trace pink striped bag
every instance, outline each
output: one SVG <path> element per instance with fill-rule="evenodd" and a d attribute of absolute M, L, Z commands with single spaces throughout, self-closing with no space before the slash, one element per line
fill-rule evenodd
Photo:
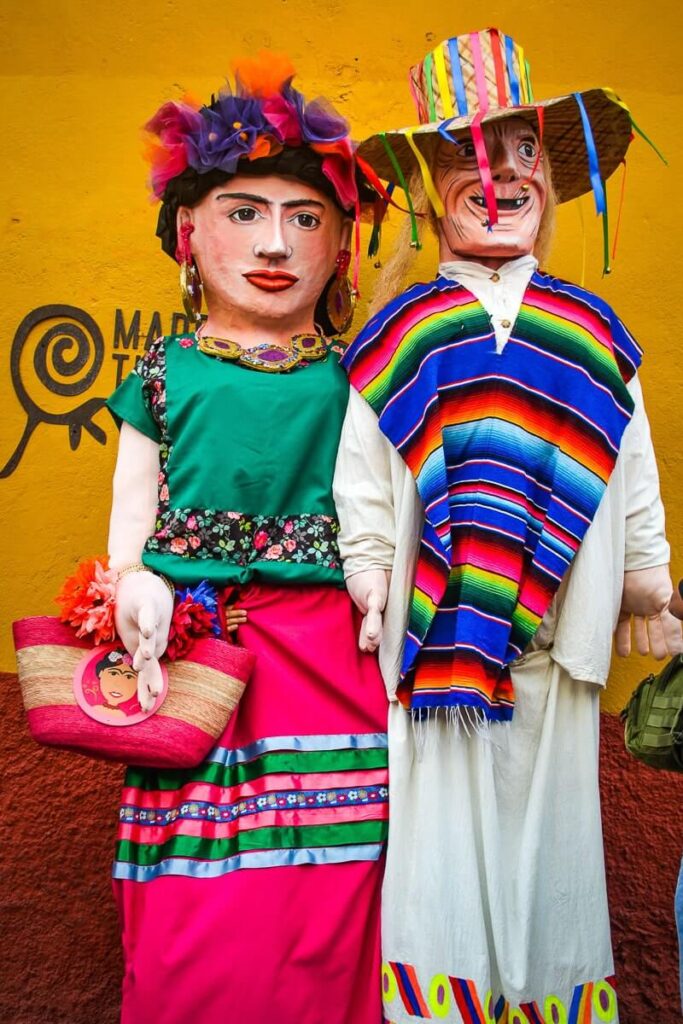
<path fill-rule="evenodd" d="M 31 736 L 39 743 L 98 758 L 151 767 L 166 768 L 192 767 L 203 760 L 225 729 L 253 670 L 255 655 L 245 649 L 214 637 L 197 639 L 185 659 L 162 663 L 165 681 L 164 690 L 150 712 L 142 712 L 136 698 L 137 684 L 130 657 L 120 644 L 93 645 L 75 637 L 74 630 L 53 616 L 25 618 L 12 623 L 19 678 Z"/>

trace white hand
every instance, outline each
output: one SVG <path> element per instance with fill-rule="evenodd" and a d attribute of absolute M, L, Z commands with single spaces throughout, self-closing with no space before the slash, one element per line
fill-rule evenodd
<path fill-rule="evenodd" d="M 163 681 L 159 660 L 166 648 L 173 609 L 173 601 L 169 589 L 161 579 L 153 573 L 141 571 L 127 574 L 119 580 L 116 591 L 115 622 L 118 633 L 124 645 L 133 658 L 133 667 L 138 673 L 138 699 L 143 710 L 149 710 L 162 689 Z"/>
<path fill-rule="evenodd" d="M 629 656 L 632 648 L 632 630 L 638 652 L 643 655 L 650 653 L 658 660 L 683 652 L 683 641 L 680 624 L 667 609 L 673 592 L 668 566 L 663 565 L 644 569 L 625 572 L 621 609 L 615 635 L 615 645 L 618 656 Z"/>
<path fill-rule="evenodd" d="M 383 569 L 371 569 L 356 573 L 346 579 L 346 585 L 351 598 L 364 616 L 359 637 L 359 647 L 362 652 L 373 653 L 381 643 L 383 628 L 382 614 L 386 605 L 390 572 Z"/>

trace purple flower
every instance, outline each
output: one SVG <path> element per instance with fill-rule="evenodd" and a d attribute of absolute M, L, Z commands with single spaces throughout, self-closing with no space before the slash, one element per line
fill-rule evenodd
<path fill-rule="evenodd" d="M 282 94 L 285 99 L 295 110 L 300 125 L 302 141 L 309 144 L 316 143 L 328 143 L 342 140 L 349 135 L 349 126 L 345 119 L 335 111 L 333 107 L 324 98 L 318 98 L 306 104 L 304 96 L 289 84 L 284 87 Z"/>
<path fill-rule="evenodd" d="M 198 132 L 187 138 L 188 159 L 191 166 L 200 173 L 219 168 L 229 174 L 235 173 L 239 159 L 250 154 L 259 136 L 272 132 L 272 128 L 263 115 L 261 103 L 257 100 L 225 95 L 220 96 L 211 107 L 202 107 L 202 124 Z"/>

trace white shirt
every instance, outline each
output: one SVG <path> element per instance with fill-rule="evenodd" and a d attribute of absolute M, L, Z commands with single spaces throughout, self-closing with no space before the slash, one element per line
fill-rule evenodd
<path fill-rule="evenodd" d="M 482 304 L 490 316 L 496 339 L 496 350 L 499 354 L 506 345 L 515 321 L 518 315 L 523 297 L 531 277 L 537 268 L 538 262 L 532 255 L 525 255 L 505 263 L 495 271 L 471 261 L 452 261 L 439 264 L 439 275 L 459 283 L 469 290 Z"/>

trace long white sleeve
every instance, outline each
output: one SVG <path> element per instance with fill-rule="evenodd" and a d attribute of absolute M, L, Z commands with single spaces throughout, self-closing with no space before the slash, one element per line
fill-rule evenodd
<path fill-rule="evenodd" d="M 660 495 L 658 471 L 640 383 L 636 375 L 628 386 L 635 403 L 635 408 L 631 421 L 624 434 L 620 456 L 624 463 L 626 528 L 625 545 L 625 570 L 630 571 L 669 563 L 670 550 L 665 533 L 665 515 Z"/>
<path fill-rule="evenodd" d="M 379 428 L 376 416 L 368 403 L 351 387 L 339 448 L 333 485 L 334 500 L 340 524 L 339 544 L 345 577 L 367 569 L 391 569 L 393 565 L 396 529 L 391 474 L 392 447 Z"/>
<path fill-rule="evenodd" d="M 393 700 L 399 677 L 405 636 L 414 582 L 415 567 L 423 525 L 423 510 L 412 475 L 400 455 L 381 432 L 376 415 L 362 396 L 352 386 L 341 438 L 334 480 L 334 494 L 340 525 L 339 543 L 346 577 L 367 569 L 383 568 L 392 570 L 384 617 L 383 639 L 379 649 L 379 663 L 389 698 Z"/>

